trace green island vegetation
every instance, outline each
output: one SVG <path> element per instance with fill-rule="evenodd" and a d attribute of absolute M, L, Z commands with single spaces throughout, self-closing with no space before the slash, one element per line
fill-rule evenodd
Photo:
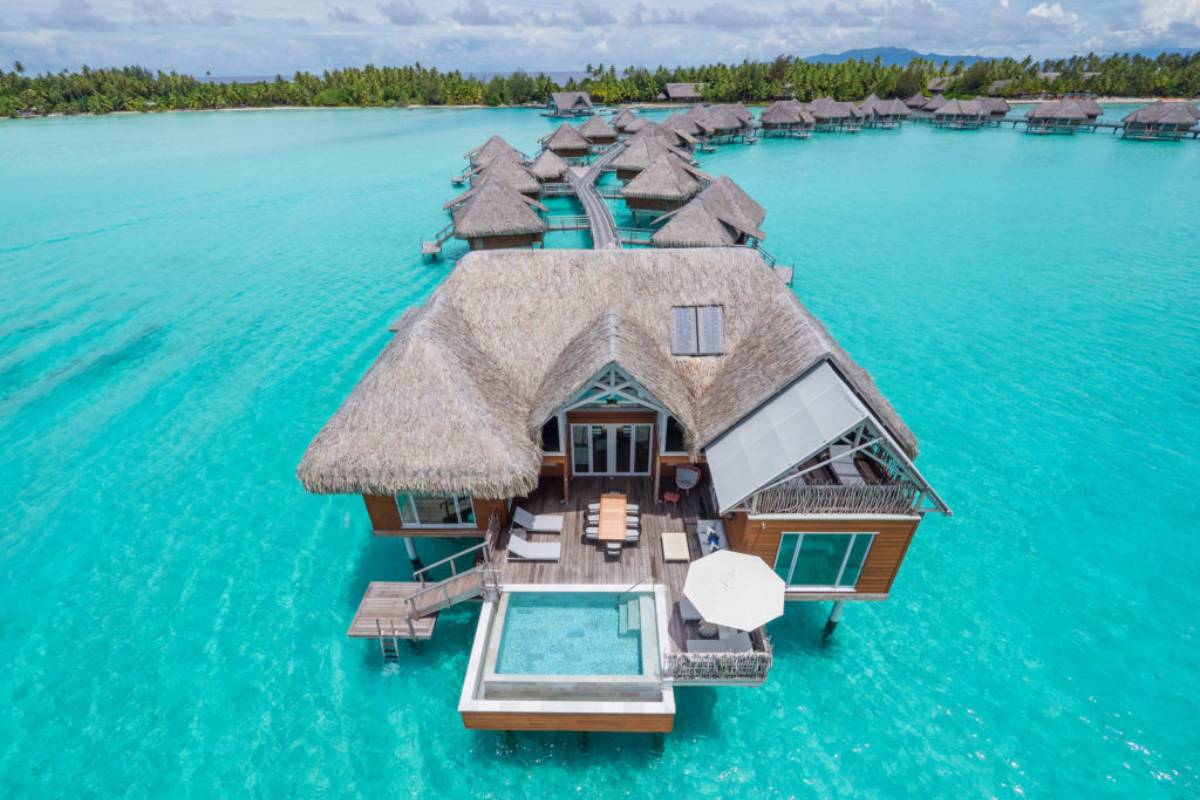
<path fill-rule="evenodd" d="M 877 60 L 819 64 L 782 56 L 772 61 L 672 69 L 618 68 L 588 65 L 586 77 L 560 84 L 545 75 L 518 72 L 484 81 L 463 73 L 420 66 L 350 68 L 253 82 L 218 82 L 172 72 L 153 72 L 140 66 L 30 75 L 18 61 L 9 72 L 0 68 L 0 116 L 188 110 L 263 107 L 375 107 L 421 105 L 501 105 L 542 104 L 551 91 L 583 89 L 601 103 L 654 102 L 669 81 L 702 83 L 704 99 L 720 102 L 761 102 L 793 96 L 806 102 L 822 95 L 842 100 L 859 100 L 872 92 L 882 97 L 907 97 L 926 89 L 933 78 L 949 78 L 946 95 L 964 97 L 988 93 L 1009 98 L 1086 92 L 1104 96 L 1200 96 L 1200 53 L 1188 55 L 1169 53 L 1152 58 L 1140 55 L 1082 56 L 1048 61 L 1001 59 L 981 61 L 971 65 L 915 59 L 906 66 L 887 66 Z"/>

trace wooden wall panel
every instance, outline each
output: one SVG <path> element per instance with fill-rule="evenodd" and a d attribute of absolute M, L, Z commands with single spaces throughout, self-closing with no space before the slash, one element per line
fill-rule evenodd
<path fill-rule="evenodd" d="M 500 527 L 506 526 L 508 520 L 508 511 L 507 500 L 497 500 L 474 498 L 473 501 L 477 527 L 482 531 L 486 531 L 493 511 L 498 513 Z"/>
<path fill-rule="evenodd" d="M 434 528 L 404 527 L 394 496 L 364 495 L 364 501 L 371 521 L 374 534 L 381 536 L 448 537 L 480 536 L 487 528 L 492 510 L 499 510 L 501 526 L 508 522 L 507 501 L 473 498 L 476 521 L 475 528 Z"/>
<path fill-rule="evenodd" d="M 497 712 L 461 712 L 464 726 L 469 729 L 502 730 L 616 732 L 666 733 L 673 729 L 674 714 L 569 714 Z"/>
<path fill-rule="evenodd" d="M 382 496 L 378 495 L 363 495 L 364 501 L 375 532 L 395 532 L 401 530 L 402 522 L 395 498 L 389 495 Z"/>

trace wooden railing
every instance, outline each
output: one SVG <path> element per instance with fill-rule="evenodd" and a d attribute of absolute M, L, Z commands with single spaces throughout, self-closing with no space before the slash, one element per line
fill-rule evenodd
<path fill-rule="evenodd" d="M 618 229 L 618 234 L 623 244 L 644 244 L 649 245 L 654 231 L 649 229 L 622 227 Z"/>
<path fill-rule="evenodd" d="M 590 221 L 588 215 L 568 215 L 566 216 L 558 216 L 546 218 L 547 231 L 589 230 L 590 226 Z"/>
<path fill-rule="evenodd" d="M 666 676 L 680 682 L 709 681 L 716 683 L 763 683 L 773 663 L 773 652 L 769 638 L 762 628 L 751 633 L 751 640 L 756 649 L 750 652 L 730 653 L 704 653 L 670 652 L 664 656 L 664 671 Z"/>
<path fill-rule="evenodd" d="M 831 513 L 906 514 L 915 510 L 918 497 L 918 489 L 910 483 L 851 485 L 815 485 L 793 481 L 758 492 L 743 504 L 743 509 L 752 514 L 808 514 Z"/>

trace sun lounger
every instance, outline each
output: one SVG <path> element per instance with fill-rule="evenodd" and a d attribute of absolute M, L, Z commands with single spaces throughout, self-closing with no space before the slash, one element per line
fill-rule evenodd
<path fill-rule="evenodd" d="M 515 529 L 510 533 L 507 550 L 509 559 L 528 561 L 558 561 L 561 554 L 561 542 L 530 542 L 519 535 Z"/>
<path fill-rule="evenodd" d="M 730 637 L 719 639 L 687 639 L 687 652 L 692 653 L 744 653 L 753 651 L 753 646 L 748 633 L 742 632 Z"/>
<path fill-rule="evenodd" d="M 533 515 L 524 509 L 518 507 L 514 509 L 513 518 L 516 525 L 529 531 L 547 533 L 562 533 L 565 518 L 561 515 Z"/>
<path fill-rule="evenodd" d="M 850 486 L 866 485 L 866 483 L 854 463 L 854 456 L 848 452 L 853 449 L 850 445 L 831 445 L 830 450 L 831 461 L 830 466 L 840 484 Z"/>

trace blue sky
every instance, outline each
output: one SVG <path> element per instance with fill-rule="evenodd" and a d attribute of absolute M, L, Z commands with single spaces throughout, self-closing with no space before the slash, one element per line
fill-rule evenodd
<path fill-rule="evenodd" d="M 420 63 L 479 71 L 514 69 L 581 69 L 587 62 L 648 65 L 725 61 L 892 45 L 937 52 L 1046 57 L 1082 52 L 1164 47 L 1200 47 L 1200 0 L 780 0 L 699 0 L 570 0 L 566 2 L 490 2 L 483 0 L 135 0 L 0 0 L 0 62 L 22 61 L 33 71 L 130 64 L 216 75 L 261 75 L 367 64 Z"/>

